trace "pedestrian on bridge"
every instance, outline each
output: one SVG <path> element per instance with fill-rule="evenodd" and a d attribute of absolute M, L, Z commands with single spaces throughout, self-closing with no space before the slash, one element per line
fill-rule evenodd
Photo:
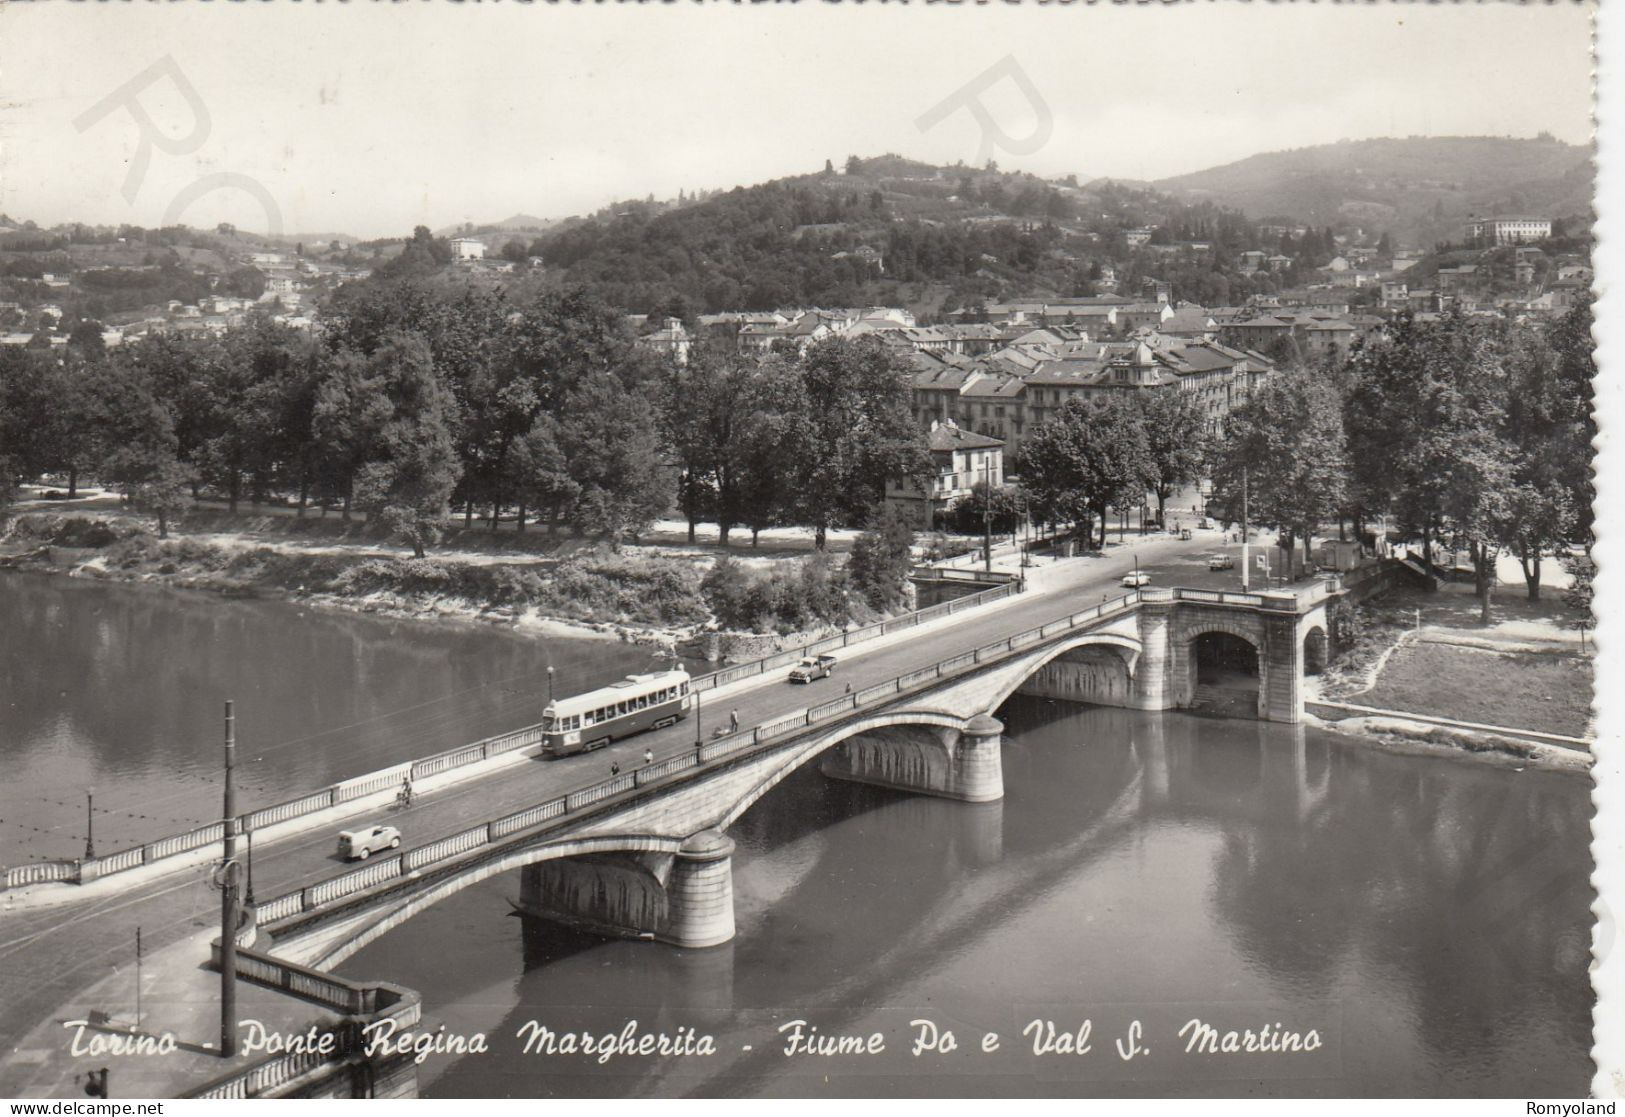
<path fill-rule="evenodd" d="M 645 748 L 644 761 L 645 766 L 652 764 L 654 759 L 651 748 Z"/>
<path fill-rule="evenodd" d="M 730 732 L 738 732 L 740 725 L 738 711 L 735 709 L 730 712 Z"/>
<path fill-rule="evenodd" d="M 618 761 L 612 761 L 611 770 L 612 777 L 618 776 L 620 772 Z"/>

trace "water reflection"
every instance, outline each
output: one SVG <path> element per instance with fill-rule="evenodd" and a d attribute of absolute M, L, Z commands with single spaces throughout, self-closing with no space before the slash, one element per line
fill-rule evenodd
<path fill-rule="evenodd" d="M 6 775 L 0 820 L 0 864 L 79 854 L 84 846 L 84 789 L 96 787 L 96 844 L 104 850 L 176 831 L 218 815 L 222 700 L 235 698 L 239 739 L 239 805 L 252 807 L 400 760 L 421 756 L 536 720 L 545 698 L 545 668 L 556 667 L 555 687 L 567 693 L 649 665 L 649 650 L 604 640 L 542 640 L 474 626 L 437 626 L 307 610 L 279 601 L 233 601 L 159 588 L 10 573 L 0 576 L 0 762 Z"/>

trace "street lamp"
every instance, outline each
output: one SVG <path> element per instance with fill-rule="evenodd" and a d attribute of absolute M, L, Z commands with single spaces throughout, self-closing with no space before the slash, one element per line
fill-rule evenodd
<path fill-rule="evenodd" d="M 252 873 L 252 836 L 253 830 L 245 830 L 246 850 L 246 885 L 244 903 L 251 908 L 255 903 Z"/>
<path fill-rule="evenodd" d="M 703 745 L 701 718 L 701 695 L 699 691 L 695 690 L 691 692 L 694 700 L 695 711 L 695 746 L 697 750 Z"/>
<path fill-rule="evenodd" d="M 992 454 L 986 454 L 985 465 L 984 522 L 984 567 L 986 571 L 991 571 L 991 529 L 993 492 L 992 491 Z"/>
<path fill-rule="evenodd" d="M 552 665 L 547 665 L 546 670 L 548 689 L 548 700 L 551 705 L 554 699 L 554 680 L 555 670 Z"/>
<path fill-rule="evenodd" d="M 89 860 L 95 857 L 93 837 L 93 787 L 87 787 L 86 791 L 87 801 L 87 834 L 85 852 L 85 859 Z"/>

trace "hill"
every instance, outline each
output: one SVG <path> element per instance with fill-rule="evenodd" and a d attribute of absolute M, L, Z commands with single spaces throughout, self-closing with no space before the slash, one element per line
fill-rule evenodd
<path fill-rule="evenodd" d="M 1075 175 L 1054 181 L 990 168 L 940 167 L 885 154 L 825 164 L 824 170 L 674 202 L 628 201 L 546 231 L 529 246 L 559 281 L 588 286 L 609 302 L 637 312 L 685 315 L 702 311 L 771 309 L 786 306 L 903 305 L 924 316 L 1017 294 L 1046 297 L 1096 294 L 1106 265 L 1114 266 L 1120 290 L 1134 291 L 1140 275 L 1124 231 L 1153 223 L 1213 243 L 1202 251 L 1251 247 L 1254 237 L 1241 215 L 1208 205 L 1186 206 L 1156 192 L 1101 180 L 1080 186 Z M 1172 279 L 1173 261 L 1143 261 L 1159 278 Z M 1189 298 L 1224 298 L 1223 288 L 1191 289 Z"/>
<path fill-rule="evenodd" d="M 1232 164 L 1154 182 L 1155 189 L 1189 200 L 1204 200 L 1240 210 L 1255 219 L 1281 214 L 1308 225 L 1358 226 L 1368 231 L 1388 232 L 1401 242 L 1425 246 L 1461 235 L 1461 223 L 1471 213 L 1530 212 L 1556 218 L 1582 217 L 1588 224 L 1594 184 L 1590 149 L 1542 137 L 1534 140 L 1493 137 L 1419 137 L 1354 141 L 1256 155 Z"/>

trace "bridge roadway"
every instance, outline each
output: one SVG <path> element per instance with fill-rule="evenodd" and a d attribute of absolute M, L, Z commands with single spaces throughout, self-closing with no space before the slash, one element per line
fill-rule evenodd
<path fill-rule="evenodd" d="M 762 724 L 842 694 L 848 682 L 854 691 L 1039 625 L 1119 593 L 1118 581 L 1140 556 L 1155 585 L 1203 583 L 1237 589 L 1235 574 L 1202 577 L 1201 556 L 1219 549 L 1216 531 L 1185 543 L 1172 538 L 1140 538 L 1100 559 L 1065 561 L 1042 571 L 1029 593 L 911 631 L 903 642 L 851 648 L 833 677 L 804 686 L 789 684 L 782 674 L 731 685 L 702 700 L 701 727 L 706 737 L 736 709 L 742 728 Z M 193 867 L 88 898 L 11 911 L 0 905 L 0 987 L 7 1010 L 0 1018 L 0 1052 L 11 1053 L 26 1033 L 72 995 L 116 967 L 130 964 L 135 926 L 151 950 L 218 921 L 218 895 L 209 889 L 207 868 Z M 695 721 L 692 717 L 665 730 L 646 733 L 592 753 L 556 761 L 533 760 L 422 795 L 412 807 L 383 812 L 379 817 L 401 827 L 406 851 L 485 820 L 604 780 L 615 761 L 625 772 L 641 763 L 646 748 L 657 760 L 694 748 Z M 335 856 L 332 826 L 256 845 L 252 873 L 256 896 L 271 897 L 334 874 L 347 866 Z"/>

